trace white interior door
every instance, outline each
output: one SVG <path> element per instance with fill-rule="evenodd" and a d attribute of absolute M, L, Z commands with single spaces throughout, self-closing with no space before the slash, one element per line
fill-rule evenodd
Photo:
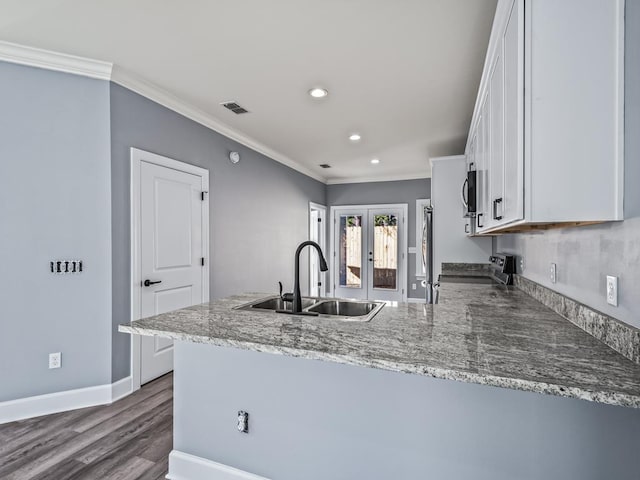
<path fill-rule="evenodd" d="M 346 207 L 334 207 L 333 212 L 333 257 L 334 297 L 394 301 L 403 301 L 406 296 L 406 205 Z"/>
<path fill-rule="evenodd" d="M 140 167 L 140 316 L 143 318 L 204 302 L 203 267 L 205 254 L 203 248 L 203 177 L 142 160 Z M 142 336 L 140 347 L 140 382 L 145 383 L 173 370 L 173 342 L 165 338 Z"/>

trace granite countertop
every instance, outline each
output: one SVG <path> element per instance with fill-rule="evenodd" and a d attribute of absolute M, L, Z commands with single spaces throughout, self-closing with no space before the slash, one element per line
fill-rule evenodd
<path fill-rule="evenodd" d="M 144 335 L 157 335 L 175 339 L 348 364 L 582 399 L 609 404 L 640 408 L 640 366 L 613 350 L 523 292 L 513 287 L 451 283 L 441 286 L 440 303 L 436 305 L 410 304 L 388 304 L 369 322 L 347 322 L 322 318 L 237 310 L 233 307 L 267 296 L 263 294 L 243 294 L 151 317 L 120 326 L 118 331 Z"/>

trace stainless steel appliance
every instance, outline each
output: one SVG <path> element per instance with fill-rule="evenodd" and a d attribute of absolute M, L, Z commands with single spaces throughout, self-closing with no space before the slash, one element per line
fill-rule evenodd
<path fill-rule="evenodd" d="M 439 282 L 434 282 L 433 273 L 433 204 L 428 204 L 423 207 L 423 226 L 421 246 L 422 261 L 425 273 L 425 285 L 426 289 L 425 302 L 428 304 L 434 304 L 438 302 L 438 294 Z"/>
<path fill-rule="evenodd" d="M 495 253 L 489 259 L 490 263 L 488 267 L 481 270 L 470 270 L 467 272 L 440 274 L 438 281 L 441 283 L 465 283 L 469 284 L 506 285 L 512 285 L 515 272 L 515 256 L 501 253 Z"/>
<path fill-rule="evenodd" d="M 507 285 L 513 285 L 513 275 L 516 273 L 515 256 L 501 253 L 496 253 L 489 258 L 492 268 L 492 276 L 500 283 Z"/>
<path fill-rule="evenodd" d="M 475 170 L 467 170 L 467 176 L 462 185 L 461 198 L 464 208 L 464 217 L 475 217 L 477 210 L 476 192 L 477 180 L 477 174 Z"/>

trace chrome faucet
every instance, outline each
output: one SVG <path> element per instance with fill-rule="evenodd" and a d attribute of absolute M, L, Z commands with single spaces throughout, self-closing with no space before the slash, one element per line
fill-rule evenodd
<path fill-rule="evenodd" d="M 298 246 L 295 255 L 295 265 L 294 288 L 293 293 L 286 293 L 284 294 L 280 293 L 281 298 L 285 301 L 292 301 L 292 309 L 290 313 L 302 313 L 302 299 L 300 291 L 299 270 L 299 261 L 302 250 L 307 246 L 311 246 L 315 248 L 319 255 L 320 269 L 323 272 L 329 270 L 324 256 L 320 246 L 316 242 L 310 241 L 305 241 Z M 282 292 L 282 288 L 280 283 L 280 292 Z"/>

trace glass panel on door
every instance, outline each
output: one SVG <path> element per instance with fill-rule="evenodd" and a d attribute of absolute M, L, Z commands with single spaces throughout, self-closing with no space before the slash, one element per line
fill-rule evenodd
<path fill-rule="evenodd" d="M 373 239 L 373 249 L 369 252 L 373 257 L 373 289 L 397 290 L 398 276 L 398 216 L 391 214 L 373 215 L 374 232 Z"/>
<path fill-rule="evenodd" d="M 362 215 L 340 215 L 339 220 L 339 283 L 340 287 L 353 288 L 362 288 Z"/>

